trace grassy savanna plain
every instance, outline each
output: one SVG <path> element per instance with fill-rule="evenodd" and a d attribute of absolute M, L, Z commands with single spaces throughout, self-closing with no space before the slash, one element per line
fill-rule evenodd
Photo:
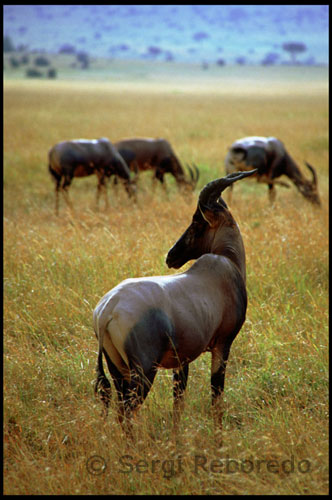
<path fill-rule="evenodd" d="M 328 494 L 328 119 L 325 69 L 312 68 L 313 78 L 308 69 L 294 68 L 279 75 L 280 85 L 272 77 L 270 68 L 256 68 L 257 88 L 253 85 L 253 69 L 240 68 L 242 73 L 227 83 L 227 79 L 205 76 L 172 79 L 123 76 L 123 81 L 33 81 L 5 78 L 4 92 L 4 494 Z M 303 159 L 317 167 L 322 209 L 313 208 L 294 188 L 279 188 L 273 209 L 268 204 L 267 187 L 248 180 L 236 183 L 230 208 L 241 229 L 246 250 L 248 303 L 247 320 L 232 346 L 226 376 L 223 448 L 217 446 L 210 409 L 210 353 L 203 354 L 190 365 L 190 374 L 178 439 L 172 437 L 172 371 L 160 371 L 148 396 L 134 423 L 135 442 L 127 441 L 115 418 L 115 397 L 106 423 L 101 417 L 101 405 L 93 396 L 97 345 L 92 326 L 92 311 L 103 294 L 125 278 L 175 273 L 165 265 L 165 254 L 190 223 L 200 189 L 205 183 L 224 174 L 223 162 L 227 148 L 235 139 L 248 135 L 272 135 L 281 138 L 306 175 Z M 202 171 L 197 189 L 191 196 L 180 193 L 171 178 L 167 180 L 167 192 L 152 183 L 148 172 L 140 177 L 137 205 L 129 201 L 122 186 L 109 186 L 110 211 L 95 210 L 96 177 L 74 180 L 69 193 L 75 209 L 71 213 L 60 198 L 60 217 L 54 215 L 54 187 L 47 170 L 47 151 L 55 142 L 77 137 L 95 138 L 105 136 L 114 141 L 129 136 L 162 136 L 170 140 L 182 162 L 196 162 Z"/>

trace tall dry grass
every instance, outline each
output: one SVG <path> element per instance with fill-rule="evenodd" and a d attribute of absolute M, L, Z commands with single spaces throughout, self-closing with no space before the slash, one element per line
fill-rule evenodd
<path fill-rule="evenodd" d="M 54 82 L 48 87 L 23 83 L 5 86 L 4 175 L 4 488 L 5 494 L 326 494 L 328 490 L 328 360 L 328 168 L 327 103 L 325 95 L 260 96 L 180 94 L 155 91 L 153 95 L 87 89 L 79 84 L 63 87 Z M 210 359 L 207 353 L 191 364 L 185 407 L 177 442 L 171 434 L 172 385 L 171 372 L 161 371 L 135 422 L 136 442 L 128 442 L 116 422 L 114 405 L 105 424 L 100 416 L 101 407 L 92 395 L 97 346 L 92 327 L 92 310 L 103 294 L 126 277 L 173 273 L 165 265 L 165 254 L 191 221 L 199 190 L 185 199 L 168 178 L 168 194 L 158 186 L 152 191 L 149 175 L 140 182 L 138 205 L 131 204 L 121 186 L 109 190 L 110 212 L 94 210 L 96 178 L 75 179 L 70 191 L 76 214 L 69 213 L 61 199 L 60 218 L 54 216 L 54 188 L 47 171 L 47 150 L 56 142 L 67 138 L 108 136 L 112 140 L 132 136 L 167 136 L 183 161 L 199 163 L 201 171 L 200 187 L 213 178 L 223 175 L 223 160 L 228 145 L 243 135 L 274 135 L 283 139 L 294 158 L 300 163 L 305 159 L 317 167 L 323 209 L 315 209 L 294 189 L 279 189 L 275 207 L 268 206 L 266 187 L 245 180 L 235 186 L 231 209 L 242 230 L 247 256 L 247 284 L 249 300 L 247 320 L 232 347 L 225 383 L 224 445 L 221 450 L 216 447 L 210 409 Z"/>

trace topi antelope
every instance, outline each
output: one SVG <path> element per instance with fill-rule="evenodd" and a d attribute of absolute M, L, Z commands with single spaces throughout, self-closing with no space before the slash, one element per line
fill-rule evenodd
<path fill-rule="evenodd" d="M 99 341 L 99 347 L 95 391 L 102 398 L 106 415 L 110 400 L 111 387 L 103 369 L 103 353 L 114 382 L 119 402 L 119 419 L 122 423 L 124 417 L 130 417 L 133 411 L 143 402 L 151 387 L 158 368 L 173 369 L 174 429 L 178 425 L 180 408 L 188 377 L 188 364 L 205 351 L 212 352 L 211 380 L 213 413 L 217 424 L 221 429 L 221 398 L 223 391 L 226 365 L 231 345 L 244 323 L 247 305 L 245 257 L 245 251 L 239 228 L 220 195 L 224 189 L 240 179 L 254 174 L 257 170 L 235 173 L 208 183 L 200 193 L 197 207 L 190 225 L 180 238 L 169 251 L 166 260 L 168 267 L 178 269 L 191 259 L 198 259 L 187 271 L 173 275 L 127 279 L 105 294 L 96 307 L 93 314 L 95 333 Z"/>
<path fill-rule="evenodd" d="M 81 139 L 61 142 L 52 147 L 48 153 L 49 161 L 49 170 L 56 183 L 56 200 L 55 211 L 58 216 L 59 202 L 59 191 L 61 190 L 68 205 L 71 206 L 67 191 L 74 177 L 83 177 L 96 174 L 98 178 L 97 193 L 97 205 L 98 207 L 100 193 L 103 189 L 106 208 L 108 208 L 108 201 L 105 181 L 105 177 L 109 177 L 115 175 L 123 179 L 126 190 L 129 196 L 133 195 L 135 191 L 134 181 L 130 179 L 130 172 L 128 167 L 123 159 L 108 139 L 104 138 L 96 140 L 89 140 Z"/>
<path fill-rule="evenodd" d="M 306 179 L 294 161 L 286 150 L 284 144 L 279 140 L 273 137 L 248 137 L 235 141 L 231 146 L 225 160 L 226 173 L 230 173 L 236 171 L 245 171 L 255 168 L 259 169 L 256 175 L 258 182 L 267 183 L 269 188 L 269 199 L 272 204 L 276 196 L 275 187 L 276 183 L 285 187 L 290 187 L 287 183 L 275 179 L 282 175 L 286 176 L 292 181 L 303 196 L 312 203 L 317 205 L 321 204 L 318 193 L 317 182 L 317 175 L 314 168 L 306 162 L 306 165 L 312 175 L 312 180 Z M 231 201 L 232 186 L 231 185 L 228 202 Z"/>
<path fill-rule="evenodd" d="M 151 169 L 155 171 L 154 178 L 159 180 L 163 185 L 165 173 L 170 173 L 175 179 L 178 185 L 189 187 L 193 190 L 196 186 L 199 176 L 199 171 L 196 165 L 193 164 L 193 168 L 187 165 L 191 179 L 186 178 L 184 171 L 170 144 L 167 140 L 158 138 L 135 138 L 131 139 L 124 139 L 113 144 L 126 162 L 131 170 L 137 174 L 139 171 L 143 171 Z"/>

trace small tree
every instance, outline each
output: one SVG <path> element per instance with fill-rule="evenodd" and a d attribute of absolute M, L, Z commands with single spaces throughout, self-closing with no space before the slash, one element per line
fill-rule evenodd
<path fill-rule="evenodd" d="M 305 44 L 301 42 L 286 42 L 288 43 L 284 43 L 282 47 L 285 51 L 289 52 L 291 57 L 291 61 L 295 64 L 297 63 L 296 58 L 299 53 L 306 52 L 307 48 Z"/>
<path fill-rule="evenodd" d="M 34 68 L 28 68 L 26 71 L 26 76 L 29 78 L 41 78 L 43 75 L 40 71 Z"/>
<path fill-rule="evenodd" d="M 35 58 L 34 62 L 36 66 L 48 66 L 50 63 L 48 59 L 46 57 L 42 56 L 39 56 Z"/>

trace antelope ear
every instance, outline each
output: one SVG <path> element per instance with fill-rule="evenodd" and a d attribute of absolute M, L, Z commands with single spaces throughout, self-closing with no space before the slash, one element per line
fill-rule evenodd
<path fill-rule="evenodd" d="M 199 202 L 198 206 L 199 210 L 200 210 L 201 214 L 204 219 L 209 225 L 212 228 L 218 225 L 218 218 L 215 212 L 212 211 L 212 210 L 205 207 L 203 208 Z"/>

